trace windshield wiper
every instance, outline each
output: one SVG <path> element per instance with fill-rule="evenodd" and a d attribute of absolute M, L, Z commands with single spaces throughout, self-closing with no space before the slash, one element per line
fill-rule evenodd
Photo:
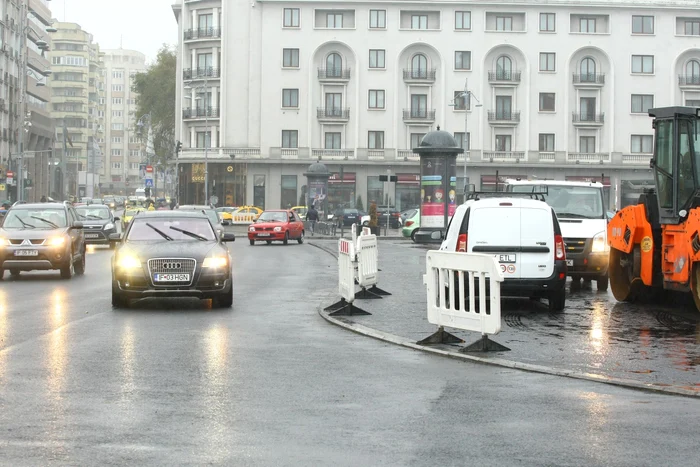
<path fill-rule="evenodd" d="M 586 219 L 597 218 L 594 216 L 589 216 L 581 214 L 565 212 L 563 213 L 558 213 L 557 211 L 557 217 L 566 218 L 581 218 Z"/>
<path fill-rule="evenodd" d="M 169 241 L 173 241 L 173 238 L 169 236 L 168 235 L 149 223 L 146 223 L 147 226 L 151 228 L 164 238 Z"/>
<path fill-rule="evenodd" d="M 54 228 L 58 228 L 60 227 L 56 224 L 50 221 L 40 217 L 36 216 L 30 216 L 31 218 L 39 220 L 46 223 L 50 225 Z"/>
<path fill-rule="evenodd" d="M 23 227 L 27 228 L 27 227 L 31 228 L 35 228 L 37 227 L 31 224 L 27 223 L 24 221 L 18 216 L 15 218 L 23 225 Z"/>
<path fill-rule="evenodd" d="M 86 218 L 98 220 L 106 220 L 99 216 L 90 214 L 86 217 L 83 218 Z"/>
<path fill-rule="evenodd" d="M 207 238 L 204 237 L 192 232 L 172 226 L 169 227 L 169 228 L 178 232 L 183 233 L 183 234 L 201 241 L 207 241 Z"/>

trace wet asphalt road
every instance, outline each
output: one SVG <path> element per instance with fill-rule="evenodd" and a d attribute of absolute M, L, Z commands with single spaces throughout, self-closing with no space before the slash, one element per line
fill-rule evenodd
<path fill-rule="evenodd" d="M 242 239 L 231 245 L 235 279 L 234 309 L 213 311 L 205 301 L 137 302 L 129 310 L 113 311 L 110 305 L 110 250 L 98 249 L 87 258 L 87 275 L 65 282 L 55 273 L 33 273 L 0 282 L 0 465 L 9 465 L 326 465 L 693 465 L 696 461 L 700 402 L 691 399 L 639 392 L 578 381 L 454 361 L 396 347 L 344 331 L 325 322 L 315 309 L 335 295 L 336 267 L 333 257 L 309 245 L 249 247 Z"/>

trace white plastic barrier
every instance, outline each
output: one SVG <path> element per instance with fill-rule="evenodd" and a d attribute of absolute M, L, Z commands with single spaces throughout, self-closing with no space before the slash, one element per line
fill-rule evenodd
<path fill-rule="evenodd" d="M 427 287 L 427 317 L 429 322 L 440 326 L 440 333 L 443 326 L 478 332 L 487 340 L 486 335 L 499 333 L 501 329 L 501 305 L 500 286 L 504 279 L 498 263 L 493 256 L 488 255 L 438 251 L 429 251 L 426 256 L 426 274 L 423 279 Z M 475 286 L 478 286 L 479 308 L 475 307 L 476 297 Z M 489 280 L 488 311 L 486 300 L 487 296 L 486 281 Z M 469 291 L 468 301 L 465 301 L 465 289 Z"/>
<path fill-rule="evenodd" d="M 363 288 L 371 287 L 377 284 L 378 280 L 378 243 L 376 235 L 362 235 L 357 238 L 358 285 Z"/>
<path fill-rule="evenodd" d="M 354 281 L 355 277 L 355 268 L 354 264 L 355 252 L 355 246 L 352 241 L 344 239 L 339 239 L 339 246 L 338 264 L 339 270 L 339 292 L 342 298 L 348 303 L 353 303 L 355 296 L 355 285 Z"/>

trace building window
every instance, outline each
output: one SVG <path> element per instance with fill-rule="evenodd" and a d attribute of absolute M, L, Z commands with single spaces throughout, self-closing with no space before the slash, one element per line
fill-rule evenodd
<path fill-rule="evenodd" d="M 139 163 L 137 162 L 135 163 L 130 163 L 129 166 L 131 170 L 135 170 L 139 169 Z"/>
<path fill-rule="evenodd" d="M 122 154 L 121 149 L 112 149 L 111 151 L 111 155 L 114 156 L 121 156 Z"/>
<path fill-rule="evenodd" d="M 369 51 L 369 68 L 385 68 L 385 50 L 375 49 Z"/>
<path fill-rule="evenodd" d="M 419 147 L 421 142 L 423 138 L 426 134 L 424 133 L 412 133 L 410 134 L 411 140 L 411 144 L 410 149 Z"/>
<path fill-rule="evenodd" d="M 686 84 L 691 84 L 696 85 L 700 84 L 700 62 L 696 60 L 691 60 L 685 65 L 685 69 L 686 77 L 685 75 Z"/>
<path fill-rule="evenodd" d="M 297 204 L 298 199 L 297 194 L 297 175 L 281 175 L 281 206 L 286 208 L 290 208 Z"/>
<path fill-rule="evenodd" d="M 511 145 L 511 135 L 496 135 L 495 140 L 495 150 L 498 152 L 509 152 L 512 150 Z"/>
<path fill-rule="evenodd" d="M 654 56 L 650 55 L 632 55 L 632 73 L 645 74 L 654 74 Z"/>
<path fill-rule="evenodd" d="M 585 153 L 594 154 L 596 151 L 596 140 L 595 136 L 579 136 L 579 153 Z"/>
<path fill-rule="evenodd" d="M 700 107 L 700 100 L 692 100 L 690 99 L 685 101 L 685 105 L 687 106 L 694 107 Z"/>
<path fill-rule="evenodd" d="M 140 158 L 141 155 L 140 150 L 130 150 L 129 153 L 130 158 Z"/>
<path fill-rule="evenodd" d="M 427 62 L 427 58 L 421 54 L 417 54 L 412 58 L 411 63 L 411 79 L 428 79 Z"/>
<path fill-rule="evenodd" d="M 116 136 L 114 137 L 112 137 L 111 140 L 112 143 L 121 143 L 122 141 L 122 137 Z"/>
<path fill-rule="evenodd" d="M 464 132 L 455 132 L 454 134 L 455 142 L 456 140 L 458 146 L 466 151 L 470 150 L 470 133 L 466 133 L 466 138 Z"/>
<path fill-rule="evenodd" d="M 367 176 L 367 205 L 371 204 L 372 202 L 376 202 L 379 204 L 384 204 L 384 188 L 385 182 L 380 181 L 378 176 Z"/>
<path fill-rule="evenodd" d="M 455 70 L 470 70 L 471 66 L 471 51 L 455 51 Z"/>
<path fill-rule="evenodd" d="M 649 109 L 653 108 L 654 100 L 654 95 L 648 95 L 632 94 L 631 99 L 631 113 L 642 113 L 647 114 Z"/>
<path fill-rule="evenodd" d="M 512 118 L 512 96 L 496 96 L 496 120 L 505 120 L 510 121 Z"/>
<path fill-rule="evenodd" d="M 299 108 L 299 89 L 283 89 L 283 101 L 282 106 L 289 108 Z"/>
<path fill-rule="evenodd" d="M 586 57 L 581 61 L 580 68 L 580 82 L 596 82 L 596 64 L 594 60 L 590 57 Z"/>
<path fill-rule="evenodd" d="M 496 66 L 496 80 L 512 80 L 512 61 L 509 57 L 505 56 L 501 56 L 497 59 Z"/>
<path fill-rule="evenodd" d="M 112 98 L 112 104 L 115 105 L 122 105 L 122 98 Z"/>
<path fill-rule="evenodd" d="M 284 8 L 284 13 L 283 26 L 289 28 L 298 28 L 300 25 L 300 8 Z"/>
<path fill-rule="evenodd" d="M 123 85 L 119 84 L 113 84 L 112 87 L 112 91 L 115 92 L 123 92 Z"/>
<path fill-rule="evenodd" d="M 649 135 L 631 135 L 631 153 L 635 154 L 639 153 L 646 154 L 653 154 L 653 136 Z"/>
<path fill-rule="evenodd" d="M 294 68 L 299 68 L 299 49 L 284 48 L 283 51 L 283 67 Z"/>
<path fill-rule="evenodd" d="M 470 104 L 464 94 L 464 91 L 454 91 L 454 110 L 465 110 L 470 109 Z"/>
<path fill-rule="evenodd" d="M 455 11 L 455 30 L 471 30 L 471 11 Z"/>
<path fill-rule="evenodd" d="M 386 29 L 386 10 L 370 10 L 370 29 Z"/>
<path fill-rule="evenodd" d="M 123 111 L 119 110 L 113 110 L 112 113 L 112 117 L 122 117 L 123 115 Z"/>
<path fill-rule="evenodd" d="M 325 144 L 324 149 L 341 149 L 341 132 L 325 132 Z"/>
<path fill-rule="evenodd" d="M 596 121 L 596 97 L 580 97 L 580 119 L 582 122 L 589 121 Z"/>
<path fill-rule="evenodd" d="M 411 94 L 411 108 L 410 110 L 411 118 L 427 118 L 427 94 Z"/>
<path fill-rule="evenodd" d="M 384 149 L 384 131 L 368 131 L 368 149 Z"/>
<path fill-rule="evenodd" d="M 685 21 L 685 35 L 693 35 L 695 36 L 700 35 L 700 21 Z"/>
<path fill-rule="evenodd" d="M 327 56 L 326 61 L 326 76 L 340 78 L 342 75 L 342 60 L 341 56 L 337 53 L 332 53 Z"/>
<path fill-rule="evenodd" d="M 540 53 L 540 63 L 539 70 L 542 71 L 555 72 L 555 61 L 556 53 Z"/>
<path fill-rule="evenodd" d="M 113 163 L 112 164 L 112 169 L 120 169 L 122 168 L 122 164 L 119 162 L 115 162 Z"/>
<path fill-rule="evenodd" d="M 555 21 L 556 15 L 553 13 L 540 13 L 540 25 L 539 27 L 541 32 L 555 32 Z"/>
<path fill-rule="evenodd" d="M 206 148 L 204 147 L 211 148 L 211 131 L 196 131 L 196 147 L 199 148 Z"/>
<path fill-rule="evenodd" d="M 123 77 L 123 71 L 116 71 L 116 70 L 112 72 L 112 75 L 113 79 L 122 79 Z"/>
<path fill-rule="evenodd" d="M 654 16 L 642 16 L 632 15 L 632 34 L 654 34 Z"/>
<path fill-rule="evenodd" d="M 579 18 L 579 32 L 584 33 L 596 33 L 596 18 L 584 18 Z"/>
<path fill-rule="evenodd" d="M 539 133 L 539 152 L 554 152 L 555 142 L 555 134 L 547 134 Z"/>
<path fill-rule="evenodd" d="M 385 90 L 369 90 L 368 105 L 369 109 L 385 109 Z"/>
<path fill-rule="evenodd" d="M 428 16 L 426 15 L 412 15 L 411 18 L 411 29 L 428 29 Z"/>
<path fill-rule="evenodd" d="M 123 123 L 112 123 L 111 125 L 111 129 L 114 130 L 123 130 L 124 126 Z"/>
<path fill-rule="evenodd" d="M 213 13 L 205 14 L 201 14 L 201 13 L 197 15 L 198 19 L 198 25 L 199 29 L 203 32 L 207 31 L 211 31 L 213 28 Z"/>
<path fill-rule="evenodd" d="M 298 130 L 282 130 L 282 148 L 298 148 Z"/>
<path fill-rule="evenodd" d="M 327 13 L 327 21 L 326 28 L 343 28 L 343 13 Z"/>
<path fill-rule="evenodd" d="M 551 112 L 555 112 L 555 93 L 550 93 L 541 92 L 539 95 L 539 111 Z"/>
<path fill-rule="evenodd" d="M 497 16 L 496 19 L 496 31 L 512 31 L 512 17 L 508 16 Z"/>

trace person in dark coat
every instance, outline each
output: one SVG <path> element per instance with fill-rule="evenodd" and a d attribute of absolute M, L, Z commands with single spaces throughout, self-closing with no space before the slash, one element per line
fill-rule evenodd
<path fill-rule="evenodd" d="M 312 204 L 307 211 L 306 220 L 310 222 L 310 227 L 312 235 L 313 236 L 314 235 L 315 227 L 316 222 L 319 220 L 319 216 L 318 212 Z"/>

